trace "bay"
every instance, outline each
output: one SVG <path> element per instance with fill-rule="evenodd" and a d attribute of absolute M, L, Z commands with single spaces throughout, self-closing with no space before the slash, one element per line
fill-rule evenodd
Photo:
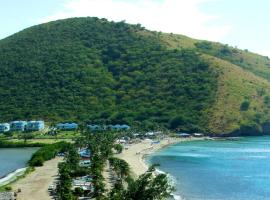
<path fill-rule="evenodd" d="M 37 151 L 38 148 L 0 148 L 0 177 L 2 177 L 18 169 L 23 168 L 27 165 L 27 163 L 30 159 L 33 153 Z"/>
<path fill-rule="evenodd" d="M 202 141 L 184 142 L 170 146 L 157 152 L 146 158 L 147 162 L 152 164 L 156 163 L 160 164 L 159 169 L 169 174 L 174 184 L 176 189 L 175 193 L 176 197 L 188 200 L 265 200 L 270 198 L 270 137 L 251 137 L 243 138 L 238 141 Z"/>

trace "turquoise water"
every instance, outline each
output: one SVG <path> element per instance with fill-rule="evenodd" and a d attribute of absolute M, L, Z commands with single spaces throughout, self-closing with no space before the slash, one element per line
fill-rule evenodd
<path fill-rule="evenodd" d="M 0 148 L 0 178 L 20 168 L 21 168 L 25 167 L 28 161 L 31 157 L 34 152 L 37 151 L 38 148 Z"/>
<path fill-rule="evenodd" d="M 146 159 L 151 163 L 160 163 L 159 169 L 170 174 L 175 184 L 176 191 L 174 193 L 187 200 L 270 200 L 270 137 L 255 137 L 251 138 L 245 138 L 238 141 L 203 141 L 185 142 L 174 145 L 157 152 Z"/>

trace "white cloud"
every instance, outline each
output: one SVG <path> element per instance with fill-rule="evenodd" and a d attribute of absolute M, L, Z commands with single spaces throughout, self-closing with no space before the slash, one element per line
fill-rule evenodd
<path fill-rule="evenodd" d="M 257 50 L 253 51 L 256 52 L 261 55 L 266 56 L 270 58 L 270 51 L 268 50 L 259 50 L 255 51 Z"/>
<path fill-rule="evenodd" d="M 207 2 L 216 0 L 66 0 L 63 9 L 42 20 L 44 22 L 72 17 L 93 16 L 101 18 L 106 18 L 110 20 L 117 21 L 127 20 L 126 22 L 134 24 L 140 23 L 148 29 L 152 30 L 177 33 L 186 35 L 191 37 L 210 40 L 218 41 L 225 37 L 230 31 L 231 27 L 227 25 L 211 25 L 211 22 L 218 20 L 219 16 L 209 14 L 202 12 L 199 8 L 200 5 Z"/>

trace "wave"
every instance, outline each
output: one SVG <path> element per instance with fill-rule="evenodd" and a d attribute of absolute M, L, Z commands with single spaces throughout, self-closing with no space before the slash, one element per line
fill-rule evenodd
<path fill-rule="evenodd" d="M 166 173 L 163 171 L 159 169 L 155 169 L 155 173 L 158 174 L 167 174 L 168 180 L 169 180 L 169 184 L 173 186 L 176 184 L 176 179 L 171 175 L 167 173 Z M 185 200 L 184 198 L 177 194 L 172 193 L 171 196 L 172 196 L 174 200 Z"/>
<path fill-rule="evenodd" d="M 179 195 L 173 194 L 172 194 L 172 195 L 174 199 L 175 200 L 186 200 Z"/>
<path fill-rule="evenodd" d="M 8 184 L 13 181 L 15 180 L 20 176 L 24 174 L 27 168 L 22 168 L 18 169 L 15 171 L 8 174 L 4 177 L 0 179 L 0 186 L 2 186 Z"/>
<path fill-rule="evenodd" d="M 270 175 L 260 174 L 262 175 L 248 175 L 244 176 L 244 178 L 251 179 L 252 177 L 252 179 L 256 178 L 263 179 L 270 179 Z"/>
<path fill-rule="evenodd" d="M 223 148 L 219 150 L 218 147 L 215 151 L 215 152 L 234 153 L 270 153 L 270 149 L 268 148 Z"/>
<path fill-rule="evenodd" d="M 259 148 L 250 148 L 248 149 L 240 149 L 236 152 L 251 153 L 269 153 L 270 151 L 269 147 L 268 149 L 263 148 L 265 149 Z"/>
<path fill-rule="evenodd" d="M 268 156 L 265 156 L 256 155 L 252 156 L 247 156 L 250 158 L 256 158 L 261 159 L 268 158 Z"/>
<path fill-rule="evenodd" d="M 205 154 L 191 153 L 182 153 L 175 156 L 179 156 L 190 157 L 200 158 L 204 158 L 211 157 L 210 155 Z"/>
<path fill-rule="evenodd" d="M 201 158 L 207 158 L 212 157 L 211 155 L 198 153 L 190 153 L 186 152 L 188 153 L 170 153 L 157 155 L 160 157 L 168 157 L 166 158 L 171 157 L 186 157 Z"/>
<path fill-rule="evenodd" d="M 165 172 L 158 169 L 155 169 L 155 172 L 158 174 L 167 174 Z"/>

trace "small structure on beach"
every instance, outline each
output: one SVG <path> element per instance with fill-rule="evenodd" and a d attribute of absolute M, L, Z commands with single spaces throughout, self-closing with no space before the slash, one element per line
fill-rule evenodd
<path fill-rule="evenodd" d="M 152 140 L 151 145 L 157 144 L 160 144 L 160 141 L 158 140 L 157 141 L 153 141 Z"/>
<path fill-rule="evenodd" d="M 147 136 L 156 136 L 161 134 L 163 132 L 159 131 L 151 131 L 144 134 Z"/>
<path fill-rule="evenodd" d="M 120 138 L 122 139 L 118 139 L 117 138 L 116 143 L 121 144 L 126 144 L 130 141 L 124 138 Z"/>
<path fill-rule="evenodd" d="M 62 130 L 74 130 L 78 129 L 78 124 L 74 122 L 68 122 L 66 123 L 58 123 L 56 126 L 57 129 Z"/>
<path fill-rule="evenodd" d="M 187 138 L 192 136 L 191 135 L 187 133 L 179 133 L 178 135 L 183 138 Z"/>
<path fill-rule="evenodd" d="M 40 120 L 36 121 L 29 121 L 26 126 L 26 130 L 31 131 L 39 131 L 44 129 L 45 128 L 45 124 L 44 121 Z"/>
<path fill-rule="evenodd" d="M 196 137 L 203 137 L 205 135 L 201 133 L 194 133 L 193 136 Z"/>
<path fill-rule="evenodd" d="M 10 130 L 13 131 L 25 131 L 27 124 L 27 122 L 25 121 L 14 121 L 10 122 Z"/>
<path fill-rule="evenodd" d="M 93 188 L 92 183 L 92 178 L 89 176 L 84 176 L 82 177 L 78 177 L 74 179 L 73 178 L 72 185 L 72 189 L 79 188 L 83 189 L 85 191 L 89 191 L 91 192 Z"/>
<path fill-rule="evenodd" d="M 8 132 L 10 129 L 10 125 L 7 123 L 1 123 L 0 126 L 0 132 Z"/>
<path fill-rule="evenodd" d="M 160 131 L 149 131 L 151 132 L 146 132 L 145 135 L 147 138 L 152 138 L 152 139 L 157 137 L 158 136 L 162 134 L 162 132 Z"/>

